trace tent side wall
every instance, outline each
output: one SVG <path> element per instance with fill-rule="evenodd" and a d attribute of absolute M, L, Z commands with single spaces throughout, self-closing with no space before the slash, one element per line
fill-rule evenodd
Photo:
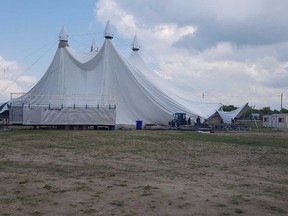
<path fill-rule="evenodd" d="M 221 117 L 218 115 L 216 115 L 210 118 L 209 119 L 208 121 L 207 119 L 207 123 L 212 124 L 220 124 L 222 121 Z"/>
<path fill-rule="evenodd" d="M 103 106 L 93 107 L 89 106 L 81 107 L 66 107 L 52 108 L 48 106 L 37 106 L 25 105 L 18 107 L 20 106 L 11 107 L 10 112 L 10 124 L 18 125 L 45 126 L 70 126 L 74 125 L 89 126 L 104 126 L 115 127 L 116 119 L 116 106 L 114 105 Z"/>
<path fill-rule="evenodd" d="M 22 125 L 23 123 L 23 107 L 21 106 L 11 106 L 9 113 L 9 123 L 13 125 Z"/>

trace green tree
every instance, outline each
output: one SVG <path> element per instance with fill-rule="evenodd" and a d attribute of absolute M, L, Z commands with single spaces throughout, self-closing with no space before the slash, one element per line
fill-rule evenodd
<path fill-rule="evenodd" d="M 264 115 L 269 115 L 273 113 L 273 112 L 270 107 L 263 107 L 264 108 L 260 109 L 260 113 L 262 117 Z"/>
<path fill-rule="evenodd" d="M 275 109 L 273 110 L 273 114 L 277 114 L 281 113 L 281 112 Z"/>
<path fill-rule="evenodd" d="M 283 108 L 279 111 L 282 113 L 288 113 L 288 109 L 284 108 Z"/>
<path fill-rule="evenodd" d="M 238 108 L 233 105 L 223 105 L 223 111 L 229 112 L 230 111 L 236 110 Z"/>

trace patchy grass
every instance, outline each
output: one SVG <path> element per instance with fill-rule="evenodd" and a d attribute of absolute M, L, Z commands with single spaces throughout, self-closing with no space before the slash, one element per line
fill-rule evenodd
<path fill-rule="evenodd" d="M 272 211 L 278 214 L 284 214 L 288 213 L 287 211 L 280 207 L 274 206 L 272 206 L 270 207 Z"/>
<path fill-rule="evenodd" d="M 99 131 L 33 130 L 25 129 L 14 129 L 0 133 L 0 208 L 4 214 L 21 215 L 160 215 L 259 215 L 285 215 L 288 211 L 287 206 L 288 188 L 287 174 L 288 134 L 281 132 L 216 133 L 212 134 L 204 134 L 188 131 L 147 131 L 143 130 L 117 131 Z"/>
<path fill-rule="evenodd" d="M 120 207 L 124 206 L 124 204 L 125 204 L 123 200 L 115 200 L 110 203 L 110 204 L 115 206 Z"/>
<path fill-rule="evenodd" d="M 287 135 L 283 132 L 264 133 L 252 133 L 248 132 L 248 133 L 227 133 L 205 134 L 198 133 L 188 134 L 184 134 L 187 139 L 191 138 L 200 141 L 202 141 L 217 142 L 230 144 L 245 145 L 257 147 L 264 147 L 283 148 L 288 149 Z"/>
<path fill-rule="evenodd" d="M 51 190 L 52 188 L 52 186 L 47 184 L 42 187 L 47 190 Z"/>
<path fill-rule="evenodd" d="M 93 214 L 94 215 L 97 211 L 97 210 L 93 208 L 91 209 L 87 209 L 83 211 L 85 215 L 86 214 Z"/>
<path fill-rule="evenodd" d="M 245 212 L 241 209 L 237 208 L 236 210 L 235 208 L 235 212 L 238 214 L 241 214 Z"/>

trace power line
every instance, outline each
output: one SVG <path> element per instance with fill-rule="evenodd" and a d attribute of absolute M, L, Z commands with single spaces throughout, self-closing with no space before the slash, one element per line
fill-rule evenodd
<path fill-rule="evenodd" d="M 4 87 L 4 89 L 0 92 L 0 96 L 1 95 L 12 85 L 21 77 L 33 67 L 43 56 L 47 53 L 55 46 L 55 42 L 38 58 L 25 70 L 14 80 L 9 84 L 7 85 L 9 86 Z M 20 60 L 21 61 L 31 55 L 32 55 L 32 51 L 30 54 Z M 42 50 L 43 48 L 44 47 L 48 46 L 46 45 L 41 48 Z M 41 49 L 37 49 L 37 51 L 39 50 Z M 18 60 L 17 62 L 19 62 Z"/>

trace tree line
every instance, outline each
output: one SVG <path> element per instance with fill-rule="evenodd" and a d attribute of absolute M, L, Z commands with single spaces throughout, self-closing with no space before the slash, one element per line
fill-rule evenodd
<path fill-rule="evenodd" d="M 260 118 L 261 117 L 265 115 L 277 114 L 284 113 L 288 113 L 288 109 L 284 108 L 283 108 L 280 110 L 275 110 L 277 109 L 272 110 L 269 106 L 258 109 L 253 108 L 249 110 L 245 113 L 246 118 L 248 118 L 252 116 L 252 114 L 259 114 Z M 239 107 L 235 107 L 234 105 L 223 105 L 223 111 L 232 111 L 237 109 Z"/>

